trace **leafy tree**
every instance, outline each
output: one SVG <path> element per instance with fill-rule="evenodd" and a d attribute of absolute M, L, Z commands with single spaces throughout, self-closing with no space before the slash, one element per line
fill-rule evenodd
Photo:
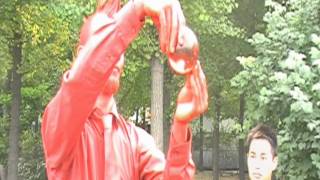
<path fill-rule="evenodd" d="M 1 105 L 2 109 L 1 124 L 1 131 L 3 135 L 8 134 L 9 117 L 14 124 L 9 132 L 19 139 L 20 136 L 21 141 L 11 141 L 9 152 L 11 157 L 19 157 L 19 175 L 24 179 L 31 178 L 30 174 L 37 176 L 39 168 L 43 170 L 44 168 L 42 152 L 42 145 L 39 136 L 39 120 L 44 107 L 55 92 L 58 85 L 61 75 L 67 68 L 72 61 L 74 45 L 77 39 L 79 26 L 82 21 L 83 15 L 88 13 L 93 5 L 93 1 L 87 2 L 75 1 L 50 1 L 46 2 L 35 0 L 28 1 L 1 1 L 0 22 L 1 25 L 0 30 L 1 55 L 0 60 L 3 65 L 0 69 L 0 72 L 5 75 L 1 77 Z M 8 179 L 17 179 L 18 158 L 8 162 Z M 7 156 L 3 153 L 8 150 L 7 136 L 1 136 L 1 156 L 0 158 L 2 163 L 7 164 Z M 16 87 L 16 93 L 9 93 L 6 90 L 7 82 L 13 83 L 19 81 L 20 85 Z M 17 104 L 8 108 L 8 104 L 11 100 Z M 5 109 L 11 109 L 12 114 L 17 114 L 9 116 Z M 17 59 L 19 55 L 19 62 L 15 64 L 13 60 Z M 29 135 L 34 134 L 35 139 Z M 16 48 L 13 53 L 12 48 Z M 11 150 L 11 146 L 16 150 Z M 32 146 L 37 151 L 33 151 Z M 12 73 L 15 77 L 11 78 Z M 33 159 L 29 156 L 37 158 Z M 19 150 L 22 150 L 20 155 Z"/>
<path fill-rule="evenodd" d="M 269 10 L 265 15 L 264 19 L 267 25 L 265 33 L 256 33 L 250 41 L 255 48 L 257 54 L 256 57 L 244 57 L 238 59 L 244 68 L 234 79 L 234 85 L 241 87 L 241 90 L 246 93 L 247 106 L 246 119 L 248 123 L 247 127 L 254 123 L 263 121 L 273 125 L 278 128 L 279 138 L 279 157 L 278 176 L 282 179 L 320 179 L 320 157 L 319 153 L 320 145 L 320 93 L 319 78 L 320 72 L 319 59 L 320 55 L 319 20 L 320 0 L 311 1 L 301 0 L 285 1 L 280 3 L 269 0 L 265 2 Z"/>
<path fill-rule="evenodd" d="M 137 108 L 146 107 L 150 107 L 151 75 L 151 59 L 153 58 L 164 59 L 160 52 L 158 42 L 156 29 L 154 28 L 151 20 L 147 19 L 143 29 L 142 30 L 139 35 L 126 51 L 126 63 L 123 76 L 121 80 L 121 86 L 119 94 L 117 95 L 118 101 L 118 105 L 122 113 L 127 116 L 132 115 Z"/>
<path fill-rule="evenodd" d="M 206 115 L 214 120 L 213 123 L 212 137 L 213 159 L 213 179 L 219 179 L 219 138 L 220 140 L 219 125 L 221 120 L 228 117 L 237 117 L 235 113 L 237 108 L 234 103 L 230 103 L 233 96 L 231 95 L 229 80 L 240 67 L 232 61 L 238 52 L 239 48 L 236 47 L 234 40 L 242 36 L 243 32 L 240 28 L 236 27 L 231 18 L 231 14 L 234 9 L 237 8 L 237 4 L 235 0 L 222 0 L 192 1 L 187 0 L 183 1 L 185 13 L 188 20 L 188 23 L 198 36 L 200 44 L 200 60 L 207 78 L 209 94 L 209 109 Z"/>

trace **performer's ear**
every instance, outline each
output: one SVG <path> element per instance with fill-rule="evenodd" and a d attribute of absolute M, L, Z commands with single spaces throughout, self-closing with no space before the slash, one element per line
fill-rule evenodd
<path fill-rule="evenodd" d="M 86 16 L 84 16 L 83 19 L 83 23 L 87 21 L 88 17 Z"/>
<path fill-rule="evenodd" d="M 97 9 L 98 11 L 102 11 L 108 15 L 109 16 L 113 16 L 113 14 L 117 13 L 120 9 L 120 0 L 97 0 Z"/>
<path fill-rule="evenodd" d="M 78 45 L 76 53 L 78 55 L 80 51 L 83 47 L 83 45 Z"/>
<path fill-rule="evenodd" d="M 97 0 L 97 9 L 102 8 L 108 1 L 109 0 Z"/>

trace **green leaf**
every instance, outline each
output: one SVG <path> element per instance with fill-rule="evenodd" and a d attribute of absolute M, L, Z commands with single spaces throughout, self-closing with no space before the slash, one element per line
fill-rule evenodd
<path fill-rule="evenodd" d="M 286 81 L 287 79 L 287 74 L 283 72 L 275 72 L 274 74 L 275 80 L 279 81 L 280 82 Z"/>
<path fill-rule="evenodd" d="M 294 51 L 289 51 L 289 55 L 287 59 L 279 64 L 284 68 L 291 69 L 291 70 L 295 69 L 304 64 L 303 60 L 306 56 L 303 54 L 297 53 Z"/>
<path fill-rule="evenodd" d="M 320 82 L 317 83 L 312 86 L 312 91 L 314 91 L 319 92 L 320 90 Z"/>
<path fill-rule="evenodd" d="M 320 52 L 318 48 L 312 47 L 311 48 L 310 52 L 311 58 L 311 59 L 316 60 L 316 59 L 320 59 Z"/>
<path fill-rule="evenodd" d="M 320 37 L 319 36 L 315 34 L 311 34 L 310 38 L 311 36 L 311 41 L 316 44 L 319 45 L 320 45 Z"/>
<path fill-rule="evenodd" d="M 299 87 L 294 87 L 294 89 L 290 91 L 290 95 L 291 95 L 293 99 L 295 99 L 299 101 L 304 101 L 308 100 L 308 99 L 307 95 L 303 94 L 305 93 L 301 91 Z"/>

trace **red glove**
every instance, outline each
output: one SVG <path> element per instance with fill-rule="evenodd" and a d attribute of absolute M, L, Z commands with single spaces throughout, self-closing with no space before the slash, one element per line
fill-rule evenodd
<path fill-rule="evenodd" d="M 160 47 L 163 53 L 167 54 L 175 52 L 178 43 L 178 39 L 180 32 L 181 27 L 185 27 L 185 18 L 182 11 L 180 4 L 178 0 L 137 0 L 140 2 L 140 6 L 142 6 L 143 12 L 145 16 L 150 16 L 155 24 L 159 31 Z"/>
<path fill-rule="evenodd" d="M 186 81 L 184 86 L 181 90 L 178 95 L 177 102 L 177 106 L 176 111 L 174 116 L 174 120 L 179 121 L 177 122 L 187 123 L 198 117 L 207 110 L 208 106 L 208 96 L 206 80 L 205 76 L 201 68 L 199 61 L 198 60 L 195 66 L 192 70 L 191 73 L 186 74 Z"/>

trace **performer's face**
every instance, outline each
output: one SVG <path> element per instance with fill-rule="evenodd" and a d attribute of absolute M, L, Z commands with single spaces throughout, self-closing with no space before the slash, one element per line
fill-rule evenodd
<path fill-rule="evenodd" d="M 117 93 L 118 90 L 120 86 L 120 81 L 121 75 L 123 71 L 124 63 L 124 55 L 121 55 L 120 59 L 119 60 L 116 64 L 112 71 L 111 75 L 110 75 L 108 80 L 107 81 L 104 89 L 104 93 L 109 94 L 113 94 Z"/>
<path fill-rule="evenodd" d="M 277 157 L 274 157 L 273 153 L 272 152 L 272 147 L 270 143 L 265 139 L 253 139 L 251 142 L 249 149 L 247 160 L 249 173 L 249 176 L 251 180 L 271 180 L 272 175 L 272 171 L 276 169 L 277 163 Z"/>

